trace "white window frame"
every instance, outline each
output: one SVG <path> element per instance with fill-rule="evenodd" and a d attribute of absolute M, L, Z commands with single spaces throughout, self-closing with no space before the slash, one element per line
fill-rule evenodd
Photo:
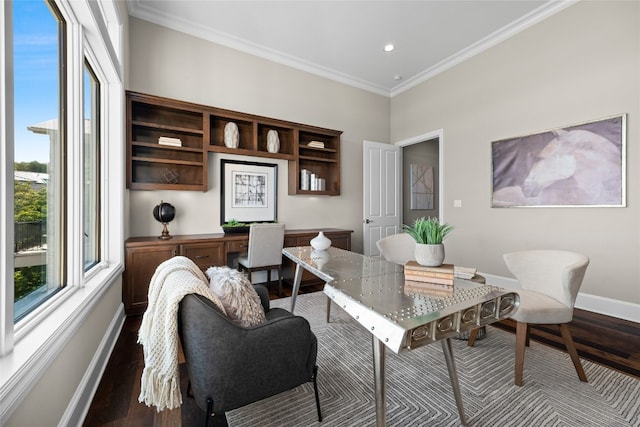
<path fill-rule="evenodd" d="M 0 101 L 0 156 L 3 160 L 0 169 L 0 283 L 12 285 L 0 287 L 0 402 L 0 425 L 4 425 L 31 389 L 82 325 L 105 293 L 113 286 L 118 286 L 123 267 L 124 205 L 124 92 L 123 86 L 121 28 L 116 5 L 99 8 L 93 0 L 54 0 L 67 24 L 67 146 L 67 212 L 66 249 L 67 286 L 15 325 L 13 323 L 13 222 L 13 65 L 11 57 L 13 29 L 10 24 L 12 6 L 10 1 L 0 2 L 0 22 L 3 29 L 0 33 L 0 92 L 5 94 Z M 83 193 L 82 189 L 83 85 L 83 68 L 86 56 L 100 82 L 100 172 L 100 247 L 101 261 L 84 273 L 82 230 Z M 102 15 L 105 10 L 110 14 L 106 17 Z"/>

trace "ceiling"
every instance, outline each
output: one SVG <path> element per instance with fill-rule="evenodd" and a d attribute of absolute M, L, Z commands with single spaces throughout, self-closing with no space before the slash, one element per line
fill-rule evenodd
<path fill-rule="evenodd" d="M 359 1 L 299 0 L 280 1 L 128 0 L 129 15 L 229 47 L 379 94 L 393 96 L 500 42 L 574 3 L 574 0 L 497 0 Z M 396 46 L 392 52 L 384 52 L 383 47 L 390 42 Z"/>

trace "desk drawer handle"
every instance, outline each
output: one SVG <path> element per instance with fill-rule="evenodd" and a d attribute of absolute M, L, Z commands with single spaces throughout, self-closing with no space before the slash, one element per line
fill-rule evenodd
<path fill-rule="evenodd" d="M 198 259 L 202 259 L 207 258 L 210 256 L 208 255 L 198 255 L 194 258 Z"/>

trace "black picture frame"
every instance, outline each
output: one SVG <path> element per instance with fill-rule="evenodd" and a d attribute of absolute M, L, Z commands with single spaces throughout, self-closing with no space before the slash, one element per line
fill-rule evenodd
<path fill-rule="evenodd" d="M 243 223 L 262 222 L 275 222 L 277 218 L 277 179 L 278 171 L 277 164 L 222 159 L 220 163 L 221 167 L 221 184 L 220 199 L 221 225 L 233 220 Z"/>

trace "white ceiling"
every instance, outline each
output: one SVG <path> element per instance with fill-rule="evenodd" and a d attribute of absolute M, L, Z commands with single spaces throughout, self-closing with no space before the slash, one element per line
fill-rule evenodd
<path fill-rule="evenodd" d="M 128 0 L 129 15 L 248 53 L 332 79 L 379 94 L 393 96 L 496 44 L 574 3 L 574 0 L 508 0 L 348 1 L 310 0 L 284 1 Z M 394 43 L 395 50 L 387 54 L 382 48 L 388 43 Z"/>

